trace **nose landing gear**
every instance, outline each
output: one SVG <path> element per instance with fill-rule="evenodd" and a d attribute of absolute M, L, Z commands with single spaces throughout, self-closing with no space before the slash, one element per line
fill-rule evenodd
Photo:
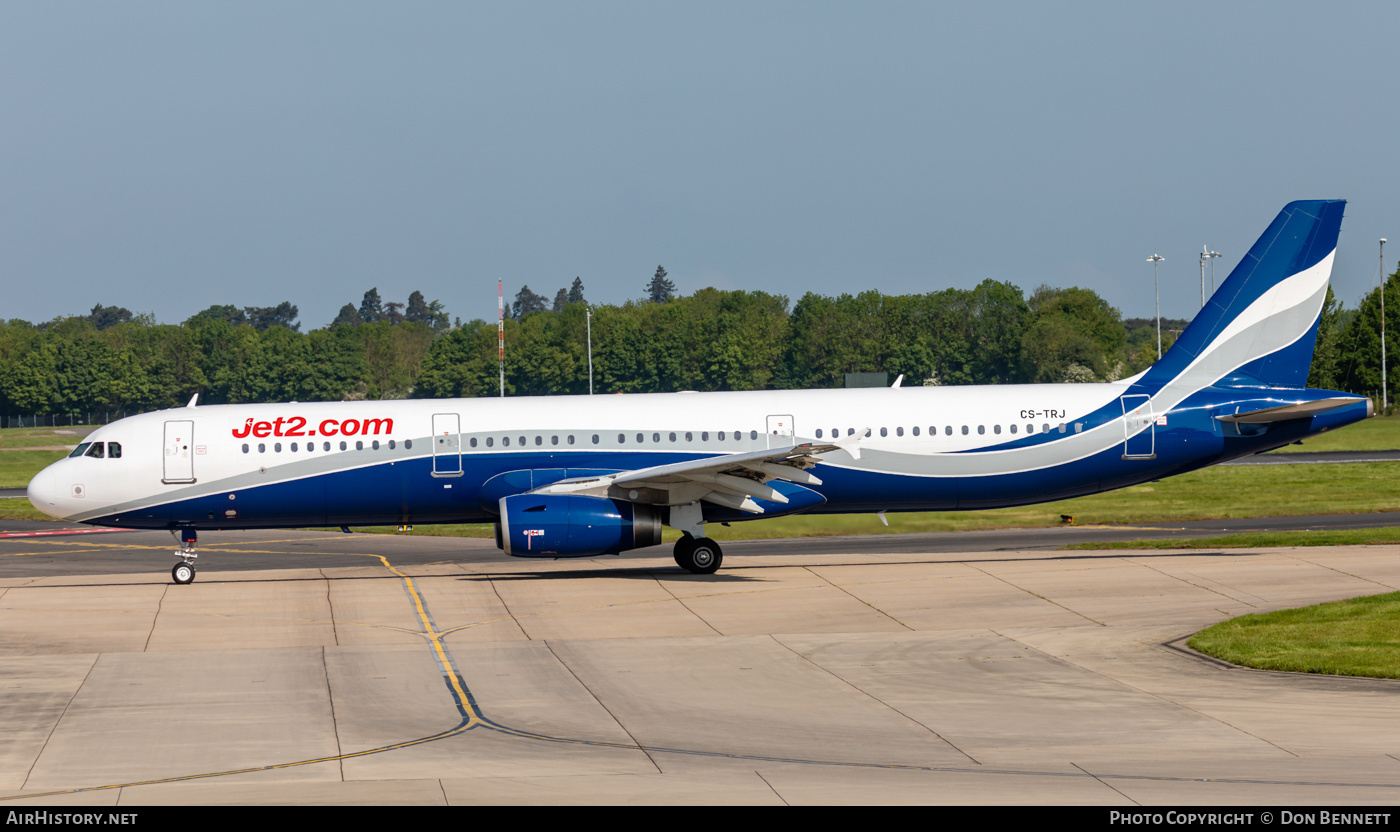
<path fill-rule="evenodd" d="M 196 552 L 197 538 L 196 529 L 180 529 L 178 533 L 182 548 L 174 553 L 176 557 L 181 558 L 181 562 L 175 565 L 172 571 L 172 578 L 176 584 L 182 585 L 191 583 L 197 574 L 193 560 L 198 557 Z"/>

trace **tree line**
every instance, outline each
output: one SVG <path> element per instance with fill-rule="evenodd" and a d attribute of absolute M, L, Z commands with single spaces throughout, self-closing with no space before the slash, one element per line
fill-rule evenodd
<path fill-rule="evenodd" d="M 523 285 L 504 315 L 506 395 L 555 395 L 588 393 L 588 328 L 591 320 L 594 389 L 599 393 L 821 388 L 842 387 L 846 373 L 879 371 L 905 376 L 905 386 L 1112 381 L 1140 372 L 1157 359 L 1156 320 L 1129 319 L 1090 289 L 1041 286 L 1028 295 L 1011 283 L 987 280 L 971 289 L 946 289 L 922 294 L 888 295 L 874 290 L 831 297 L 808 292 L 797 301 L 760 291 L 704 289 L 680 296 L 660 266 L 642 298 L 617 305 L 589 305 L 580 278 L 556 293 L 552 304 Z M 152 410 L 181 405 L 198 392 L 202 403 L 497 396 L 497 322 L 450 320 L 442 304 L 414 291 L 406 303 L 385 302 L 373 288 L 325 327 L 302 333 L 296 306 L 249 307 L 213 306 L 178 324 L 163 324 L 120 307 L 96 305 L 90 314 L 35 324 L 15 319 L 0 324 L 0 415 Z M 1354 310 L 1344 310 L 1329 291 L 1320 326 L 1309 386 L 1379 395 L 1379 287 Z M 1400 269 L 1385 282 L 1387 331 L 1400 334 L 1400 275 Z M 1163 320 L 1163 347 L 1168 349 L 1187 321 Z"/>

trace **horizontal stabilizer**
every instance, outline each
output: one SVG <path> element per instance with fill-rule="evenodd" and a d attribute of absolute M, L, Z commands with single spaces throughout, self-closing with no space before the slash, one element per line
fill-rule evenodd
<path fill-rule="evenodd" d="M 1215 417 L 1221 421 L 1249 424 L 1264 424 L 1305 418 L 1369 400 L 1362 397 L 1337 397 L 1281 406 Z M 1368 406 L 1368 417 L 1372 407 Z"/>

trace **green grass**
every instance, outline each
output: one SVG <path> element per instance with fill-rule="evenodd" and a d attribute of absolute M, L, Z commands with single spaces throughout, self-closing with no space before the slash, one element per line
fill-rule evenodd
<path fill-rule="evenodd" d="M 1193 636 L 1188 643 L 1193 649 L 1233 663 L 1260 669 L 1400 679 L 1400 593 L 1390 593 L 1289 610 L 1247 615 L 1218 624 Z"/>
<path fill-rule="evenodd" d="M 1161 549 L 1209 549 L 1371 545 L 1400 544 L 1400 528 L 1389 527 L 1369 529 L 1315 530 L 1278 532 L 1244 533 L 1206 538 L 1123 541 L 1119 542 L 1090 542 L 1066 545 L 1060 550 Z"/>
<path fill-rule="evenodd" d="M 0 502 L 0 521 L 11 520 L 31 520 L 52 521 L 54 518 L 39 511 L 31 505 L 27 499 L 21 498 L 2 498 Z"/>
<path fill-rule="evenodd" d="M 25 488 L 36 473 L 44 468 L 67 455 L 68 451 L 50 451 L 14 450 L 0 453 L 0 488 Z"/>
<path fill-rule="evenodd" d="M 71 436 L 59 436 L 50 434 L 41 435 L 0 436 L 0 451 L 43 446 L 74 446 L 81 441 L 83 437 Z"/>
<path fill-rule="evenodd" d="M 1343 428 L 1318 435 L 1304 440 L 1302 444 L 1288 445 L 1272 453 L 1322 452 L 1327 451 L 1372 451 L 1400 449 L 1400 416 L 1370 418 Z"/>

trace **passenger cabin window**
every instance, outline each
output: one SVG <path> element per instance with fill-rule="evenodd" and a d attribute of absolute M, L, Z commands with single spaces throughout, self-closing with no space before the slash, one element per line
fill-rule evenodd
<path fill-rule="evenodd" d="M 249 445 L 245 443 L 241 447 L 242 453 L 246 454 L 249 453 Z"/>
<path fill-rule="evenodd" d="M 962 435 L 969 435 L 969 427 L 965 425 L 961 426 L 961 431 Z"/>
<path fill-rule="evenodd" d="M 993 426 L 993 433 L 999 435 L 1001 432 L 1001 426 L 998 424 Z"/>
<path fill-rule="evenodd" d="M 979 435 L 985 435 L 985 426 L 979 424 L 977 431 Z"/>
<path fill-rule="evenodd" d="M 510 446 L 510 437 L 506 436 L 508 437 L 503 437 L 502 442 L 503 446 Z M 440 444 L 442 440 L 439 440 Z"/>
<path fill-rule="evenodd" d="M 902 437 L 904 434 L 904 429 L 901 427 L 897 427 L 896 430 L 896 435 Z"/>
<path fill-rule="evenodd" d="M 469 446 L 474 448 L 478 446 L 478 442 L 477 438 L 473 437 L 469 439 Z M 392 439 L 390 443 L 391 450 L 394 446 Z"/>
<path fill-rule="evenodd" d="M 920 436 L 920 429 L 917 425 L 912 428 L 912 436 Z"/>
<path fill-rule="evenodd" d="M 815 437 L 819 439 L 823 437 L 823 433 L 822 429 L 818 428 L 815 432 Z"/>

